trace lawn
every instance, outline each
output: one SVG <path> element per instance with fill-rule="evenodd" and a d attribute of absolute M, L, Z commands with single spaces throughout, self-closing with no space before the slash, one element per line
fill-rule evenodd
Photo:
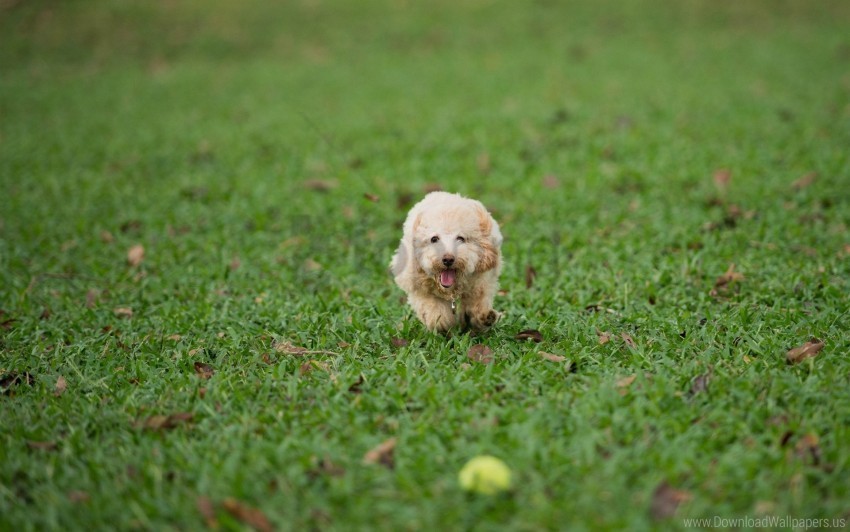
<path fill-rule="evenodd" d="M 702 526 L 849 526 L 850 512 L 850 4 L 838 1 L 466 1 L 178 0 L 170 2 L 3 0 L 0 8 L 0 530 L 159 529 L 399 530 L 688 528 Z M 409 206 L 435 187 L 476 197 L 492 210 L 506 238 L 497 327 L 484 334 L 431 335 L 414 319 L 386 270 Z M 462 491 L 457 473 L 470 458 L 483 453 L 501 458 L 513 471 L 512 489 L 492 497 Z M 493 351 L 485 360 L 467 355 L 475 344 Z M 788 350 L 807 345 L 809 350 L 789 363 Z"/>

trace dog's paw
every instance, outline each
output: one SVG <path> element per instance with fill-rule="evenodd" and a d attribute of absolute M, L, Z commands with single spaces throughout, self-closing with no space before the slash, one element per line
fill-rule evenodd
<path fill-rule="evenodd" d="M 474 329 L 481 330 L 492 327 L 498 320 L 501 315 L 494 310 L 490 309 L 489 311 L 482 312 L 476 315 L 471 316 L 470 324 Z"/>

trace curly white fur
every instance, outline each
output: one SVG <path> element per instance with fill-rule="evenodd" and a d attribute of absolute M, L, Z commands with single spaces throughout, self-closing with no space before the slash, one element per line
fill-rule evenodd
<path fill-rule="evenodd" d="M 493 308 L 493 301 L 498 289 L 498 279 L 501 269 L 501 245 L 503 239 L 498 225 L 483 205 L 478 201 L 446 192 L 432 192 L 411 208 L 404 224 L 402 239 L 390 265 L 395 281 L 408 295 L 408 302 L 424 325 L 431 331 L 446 332 L 459 322 L 461 326 L 481 330 L 491 327 L 500 316 Z M 460 309 L 453 309 L 453 303 L 460 303 Z"/>

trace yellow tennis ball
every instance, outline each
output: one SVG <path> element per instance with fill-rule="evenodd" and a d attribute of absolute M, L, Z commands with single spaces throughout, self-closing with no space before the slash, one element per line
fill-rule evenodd
<path fill-rule="evenodd" d="M 459 472 L 459 483 L 463 489 L 488 495 L 492 495 L 510 488 L 511 482 L 511 472 L 508 466 L 501 460 L 493 456 L 484 455 L 471 458 Z"/>

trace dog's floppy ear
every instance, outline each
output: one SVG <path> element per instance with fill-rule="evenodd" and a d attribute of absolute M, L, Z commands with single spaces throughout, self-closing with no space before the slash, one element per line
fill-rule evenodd
<path fill-rule="evenodd" d="M 479 243 L 482 253 L 477 264 L 476 271 L 481 272 L 489 270 L 497 266 L 499 262 L 499 254 L 498 247 L 501 243 L 502 238 L 498 228 L 495 228 L 493 221 L 489 213 L 484 208 L 479 208 L 478 212 L 479 220 L 479 228 L 481 232 L 481 238 Z"/>

